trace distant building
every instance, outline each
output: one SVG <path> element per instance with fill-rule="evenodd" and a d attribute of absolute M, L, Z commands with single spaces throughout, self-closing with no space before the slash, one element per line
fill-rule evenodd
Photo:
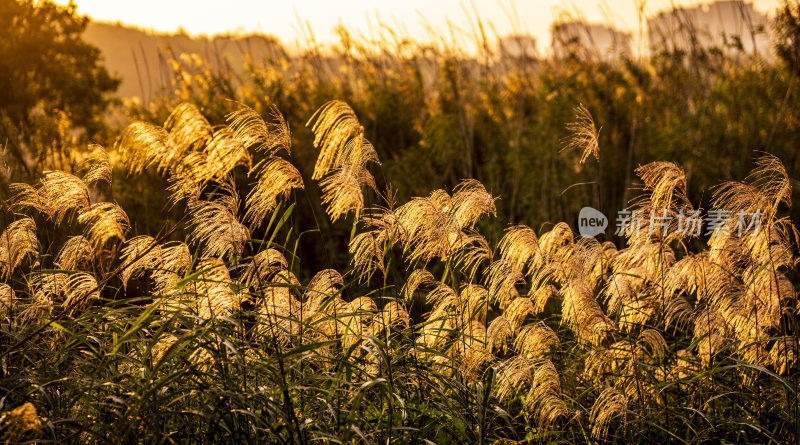
<path fill-rule="evenodd" d="M 632 39 L 630 33 L 620 31 L 606 25 L 586 23 L 582 21 L 569 21 L 551 25 L 552 46 L 553 56 L 557 58 L 563 58 L 572 55 L 579 55 L 604 59 L 613 59 L 630 56 L 632 49 Z"/>
<path fill-rule="evenodd" d="M 715 47 L 725 51 L 741 49 L 748 53 L 758 52 L 767 54 L 769 48 L 768 17 L 754 9 L 753 5 L 740 0 L 725 0 L 690 8 L 678 8 L 662 12 L 648 20 L 648 39 L 651 53 L 679 48 L 686 49 L 697 47 L 708 48 Z"/>
<path fill-rule="evenodd" d="M 538 55 L 535 38 L 527 35 L 511 35 L 500 39 L 498 46 L 498 51 L 500 56 L 505 59 L 516 60 L 532 60 L 538 58 Z"/>

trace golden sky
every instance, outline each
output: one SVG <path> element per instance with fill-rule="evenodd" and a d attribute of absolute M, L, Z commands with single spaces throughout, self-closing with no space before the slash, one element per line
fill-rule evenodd
<path fill-rule="evenodd" d="M 135 1 L 87 0 L 76 0 L 79 12 L 101 21 L 119 22 L 160 31 L 173 32 L 181 28 L 191 34 L 213 34 L 229 32 L 260 32 L 278 36 L 283 42 L 290 44 L 303 36 L 302 27 L 309 25 L 319 42 L 337 41 L 332 29 L 340 23 L 351 29 L 369 36 L 380 31 L 379 23 L 384 23 L 417 40 L 430 40 L 429 28 L 437 29 L 437 34 L 449 34 L 448 23 L 472 36 L 475 16 L 492 25 L 495 31 L 487 30 L 491 38 L 496 34 L 501 36 L 519 32 L 530 33 L 536 37 L 540 48 L 549 46 L 549 24 L 564 11 L 592 22 L 614 23 L 620 29 L 635 32 L 638 28 L 637 0 L 608 0 L 601 2 L 594 0 L 477 0 L 470 1 L 456 0 L 215 0 L 139 0 Z M 645 15 L 651 15 L 672 5 L 685 6 L 698 5 L 697 1 L 673 0 L 642 0 L 645 4 Z M 771 14 L 780 4 L 780 0 L 751 0 L 757 10 Z M 56 0 L 65 5 L 69 0 Z"/>

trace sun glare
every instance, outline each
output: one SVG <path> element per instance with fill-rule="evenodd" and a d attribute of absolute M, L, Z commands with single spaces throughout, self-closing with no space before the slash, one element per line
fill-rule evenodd
<path fill-rule="evenodd" d="M 353 31 L 373 36 L 380 32 L 382 23 L 417 40 L 437 39 L 439 35 L 455 28 L 457 37 L 466 40 L 475 28 L 476 18 L 491 26 L 487 32 L 490 38 L 515 34 L 532 34 L 543 48 L 550 44 L 549 26 L 554 20 L 569 16 L 595 23 L 608 23 L 624 31 L 635 31 L 639 22 L 636 0 L 575 0 L 571 1 L 557 0 L 478 0 L 471 2 L 459 0 L 418 0 L 396 1 L 343 0 L 261 1 L 230 0 L 225 2 L 181 0 L 168 1 L 146 0 L 135 2 L 113 2 L 102 0 L 77 0 L 78 11 L 100 21 L 118 22 L 163 32 L 173 32 L 184 30 L 190 34 L 251 33 L 263 33 L 278 36 L 284 43 L 291 43 L 298 39 L 305 42 L 310 29 L 317 41 L 331 43 L 338 39 L 332 29 L 341 24 Z M 644 2 L 646 15 L 674 6 L 693 6 L 699 3 L 694 0 L 653 0 Z M 780 0 L 756 0 L 752 3 L 758 10 L 770 12 L 780 4 Z"/>

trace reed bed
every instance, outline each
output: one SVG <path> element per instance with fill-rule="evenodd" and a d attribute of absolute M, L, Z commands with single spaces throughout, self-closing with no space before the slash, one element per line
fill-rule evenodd
<path fill-rule="evenodd" d="M 45 171 L 36 182 L 12 184 L 13 195 L 4 201 L 0 242 L 1 440 L 7 444 L 28 440 L 98 442 L 431 442 L 435 443 L 600 442 L 792 442 L 798 439 L 797 294 L 798 232 L 790 218 L 791 182 L 782 162 L 773 155 L 760 153 L 749 176 L 714 188 L 713 205 L 728 215 L 708 237 L 643 225 L 623 233 L 618 244 L 579 236 L 564 222 L 538 229 L 512 224 L 494 241 L 480 232 L 481 221 L 497 219 L 496 196 L 474 178 L 398 203 L 397 193 L 380 171 L 381 160 L 353 109 L 343 101 L 323 104 L 308 120 L 318 156 L 310 179 L 320 191 L 320 218 L 350 226 L 347 268 L 305 271 L 301 241 L 321 228 L 297 226 L 293 215 L 303 205 L 296 193 L 311 185 L 293 164 L 290 128 L 277 106 L 261 113 L 238 103 L 224 124 L 213 126 L 196 105 L 181 102 L 161 125 L 138 121 L 125 128 L 111 152 L 95 145 L 71 171 Z M 634 170 L 643 185 L 630 209 L 676 215 L 700 209 L 687 197 L 688 177 L 678 164 L 653 161 Z M 139 233 L 136 214 L 127 214 L 114 199 L 114 176 L 160 175 L 170 184 L 166 201 L 152 204 L 180 215 L 156 233 Z M 580 107 L 568 148 L 581 151 L 581 164 L 602 156 L 596 128 L 586 108 Z M 760 229 L 755 234 L 736 231 L 737 213 L 761 211 Z"/>

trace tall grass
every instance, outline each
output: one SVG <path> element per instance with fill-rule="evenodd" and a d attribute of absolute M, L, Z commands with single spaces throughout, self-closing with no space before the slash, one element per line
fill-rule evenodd
<path fill-rule="evenodd" d="M 671 227 L 667 234 L 646 220 L 640 230 L 624 233 L 622 246 L 576 236 L 565 222 L 538 231 L 525 225 L 510 225 L 496 243 L 482 235 L 479 223 L 497 217 L 496 195 L 473 178 L 403 201 L 380 173 L 381 147 L 369 142 L 358 114 L 345 102 L 333 101 L 308 116 L 318 156 L 310 182 L 293 164 L 289 121 L 274 107 L 266 114 L 236 103 L 225 118 L 228 124 L 214 126 L 195 104 L 178 104 L 161 126 L 139 121 L 126 128 L 111 155 L 96 147 L 73 172 L 48 171 L 34 184 L 13 184 L 13 197 L 3 201 L 3 231 L 0 235 L 1 429 L 2 441 L 159 442 L 431 442 L 440 443 L 724 441 L 788 442 L 798 440 L 796 289 L 797 229 L 786 215 L 792 202 L 789 176 L 777 156 L 761 154 L 748 177 L 719 185 L 712 196 L 714 207 L 731 213 L 705 242 Z M 698 209 L 688 196 L 689 175 L 673 162 L 654 162 L 635 169 L 644 186 L 633 208 L 673 215 Z M 168 209 L 165 225 L 157 233 L 137 231 L 137 213 L 128 214 L 115 202 L 115 158 L 130 176 L 163 177 L 169 185 L 167 199 L 149 206 Z M 308 270 L 302 243 L 324 224 L 301 227 L 295 216 L 304 206 L 319 221 L 339 221 L 349 227 L 346 269 Z M 572 139 L 583 159 L 604 154 L 595 129 Z M 735 230 L 737 212 L 764 212 L 757 236 Z M 299 190 L 319 186 L 320 201 L 298 200 Z M 583 113 L 578 129 L 591 130 L 591 115 Z"/>
<path fill-rule="evenodd" d="M 715 48 L 670 44 L 651 53 L 615 58 L 601 57 L 586 47 L 562 57 L 515 57 L 497 49 L 488 36 L 476 30 L 491 28 L 479 22 L 470 38 L 479 52 L 470 54 L 444 33 L 431 45 L 393 36 L 390 30 L 375 39 L 339 29 L 340 41 L 323 50 L 312 40 L 295 57 L 279 53 L 261 59 L 251 58 L 244 67 L 231 67 L 197 56 L 173 54 L 168 87 L 156 101 L 132 106 L 130 112 L 147 122 L 163 122 L 177 104 L 188 101 L 199 107 L 213 124 L 223 124 L 225 115 L 237 109 L 231 98 L 263 113 L 276 104 L 292 128 L 299 129 L 322 103 L 334 98 L 348 102 L 358 115 L 401 199 L 406 200 L 442 186 L 455 187 L 462 178 L 476 178 L 502 198 L 496 203 L 500 214 L 513 222 L 569 221 L 586 202 L 608 214 L 624 207 L 632 196 L 628 191 L 637 165 L 667 159 L 684 166 L 692 179 L 688 193 L 705 208 L 710 204 L 708 188 L 732 177 L 745 177 L 753 161 L 753 149 L 763 150 L 782 158 L 791 177 L 797 177 L 797 113 L 792 104 L 797 76 L 790 63 L 766 50 L 756 54 L 732 47 Z M 570 131 L 563 127 L 573 120 L 575 105 L 581 103 L 603 129 L 599 135 L 600 165 L 579 169 L 575 154 L 559 151 Z M 310 178 L 317 158 L 309 132 L 297 131 L 293 134 L 296 166 L 304 178 Z M 305 190 L 315 202 L 316 187 Z M 571 185 L 597 183 L 602 187 Z"/>

